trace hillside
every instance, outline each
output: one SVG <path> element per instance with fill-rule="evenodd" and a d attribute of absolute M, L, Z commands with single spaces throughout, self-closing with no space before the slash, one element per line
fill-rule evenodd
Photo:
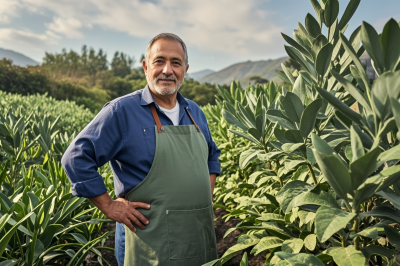
<path fill-rule="evenodd" d="M 289 57 L 284 57 L 273 60 L 249 61 L 235 64 L 228 67 L 217 72 L 208 75 L 200 79 L 201 82 L 205 82 L 217 84 L 230 84 L 234 80 L 240 80 L 244 84 L 248 83 L 250 76 L 259 76 L 266 79 L 270 80 L 276 77 L 274 70 L 281 69 L 281 63 L 285 62 Z"/>
<path fill-rule="evenodd" d="M 0 49 L 0 59 L 6 58 L 12 60 L 14 64 L 19 66 L 38 65 L 39 63 L 28 57 L 20 53 L 12 51 L 13 50 L 8 50 L 1 48 Z"/>
<path fill-rule="evenodd" d="M 214 70 L 206 69 L 205 70 L 197 71 L 198 72 L 189 73 L 186 75 L 190 78 L 193 78 L 195 80 L 199 80 L 206 76 L 216 72 Z"/>

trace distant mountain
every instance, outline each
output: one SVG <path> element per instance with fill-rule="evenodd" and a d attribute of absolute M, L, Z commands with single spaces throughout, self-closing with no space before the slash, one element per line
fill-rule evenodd
<path fill-rule="evenodd" d="M 234 80 L 240 80 L 243 85 L 248 85 L 251 76 L 259 76 L 262 78 L 270 80 L 274 79 L 276 77 L 275 70 L 281 69 L 281 63 L 285 62 L 289 57 L 283 57 L 273 60 L 249 61 L 235 64 L 228 67 L 217 72 L 207 75 L 200 79 L 201 82 L 205 82 L 217 84 L 230 84 Z"/>
<path fill-rule="evenodd" d="M 11 59 L 15 65 L 23 66 L 32 65 L 39 65 L 39 63 L 28 57 L 20 53 L 12 51 L 13 50 L 8 50 L 1 48 L 0 49 L 0 59 L 7 58 L 7 59 Z"/>
<path fill-rule="evenodd" d="M 206 69 L 205 70 L 197 71 L 198 72 L 188 73 L 187 77 L 188 76 L 189 78 L 193 78 L 195 80 L 199 80 L 204 77 L 210 74 L 215 73 L 215 71 L 214 70 Z"/>

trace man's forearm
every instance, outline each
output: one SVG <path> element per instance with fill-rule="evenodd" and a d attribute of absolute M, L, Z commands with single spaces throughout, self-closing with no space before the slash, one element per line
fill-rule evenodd
<path fill-rule="evenodd" d="M 106 215 L 108 214 L 108 212 L 109 208 L 113 201 L 107 192 L 103 194 L 95 197 L 88 198 L 92 203 Z"/>
<path fill-rule="evenodd" d="M 216 178 L 217 175 L 215 174 L 210 174 L 210 177 L 211 191 L 212 196 L 213 194 L 214 189 Z"/>

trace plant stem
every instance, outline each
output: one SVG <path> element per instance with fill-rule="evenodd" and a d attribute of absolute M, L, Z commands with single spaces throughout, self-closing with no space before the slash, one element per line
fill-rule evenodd
<path fill-rule="evenodd" d="M 359 221 L 359 216 L 358 218 L 359 211 L 355 210 L 353 210 L 353 213 L 356 213 L 356 216 L 354 222 L 352 231 L 355 233 L 358 233 Z M 358 236 L 356 236 L 354 240 L 355 249 L 358 250 L 360 250 L 360 237 Z"/>
<path fill-rule="evenodd" d="M 313 179 L 314 185 L 317 185 L 318 183 L 311 165 L 307 163 L 307 166 Z"/>

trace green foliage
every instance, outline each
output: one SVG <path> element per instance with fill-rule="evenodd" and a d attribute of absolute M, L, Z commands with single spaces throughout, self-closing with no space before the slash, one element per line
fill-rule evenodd
<path fill-rule="evenodd" d="M 222 173 L 218 178 L 214 192 L 215 208 L 222 207 L 228 211 L 224 219 L 239 219 L 237 226 L 227 231 L 225 236 L 238 228 L 243 232 L 238 239 L 238 244 L 230 248 L 219 261 L 224 263 L 241 250 L 254 246 L 251 253 L 265 253 L 267 265 L 364 265 L 368 261 L 373 265 L 398 265 L 397 257 L 400 235 L 397 225 L 400 221 L 400 158 L 399 154 L 400 133 L 400 72 L 399 68 L 400 26 L 393 20 L 388 21 L 381 36 L 366 22 L 354 31 L 348 40 L 343 34 L 351 17 L 359 5 L 359 0 L 350 1 L 342 17 L 338 19 L 339 1 L 335 0 L 319 1 L 311 0 L 317 17 L 307 14 L 305 27 L 299 22 L 299 28 L 294 31 L 294 40 L 283 33 L 284 38 L 290 46 L 284 46 L 290 58 L 302 67 L 298 71 L 283 65 L 279 76 L 292 87 L 291 93 L 272 82 L 243 89 L 240 84 L 233 82 L 230 89 L 219 88 L 219 97 L 215 107 L 207 106 L 204 110 L 210 123 L 211 132 L 222 151 L 221 157 Z M 371 56 L 378 79 L 371 85 L 359 58 L 365 50 Z M 328 35 L 323 37 L 321 29 L 323 25 L 328 27 Z M 350 108 L 353 104 L 359 105 L 357 112 Z"/>
<path fill-rule="evenodd" d="M 99 250 L 106 248 L 96 245 L 107 238 L 112 232 L 97 237 L 104 223 L 110 221 L 86 199 L 71 196 L 71 185 L 61 165 L 61 156 L 75 136 L 74 132 L 79 132 L 93 118 L 93 114 L 88 110 L 78 106 L 71 102 L 60 102 L 44 96 L 32 95 L 27 97 L 0 92 L 0 207 L 0 249 L 2 265 L 49 265 L 56 264 L 81 265 L 89 252 L 95 253 L 102 264 L 103 259 Z M 110 168 L 102 168 L 102 173 L 109 191 L 113 197 L 113 188 Z"/>

